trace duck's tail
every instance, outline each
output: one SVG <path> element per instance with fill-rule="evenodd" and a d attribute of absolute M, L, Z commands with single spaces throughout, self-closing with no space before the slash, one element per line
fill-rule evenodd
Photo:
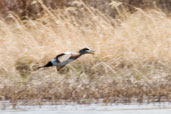
<path fill-rule="evenodd" d="M 40 68 L 49 67 L 53 66 L 54 65 L 50 62 L 49 61 L 46 65 L 42 66 L 36 68 L 35 70 L 39 70 Z"/>

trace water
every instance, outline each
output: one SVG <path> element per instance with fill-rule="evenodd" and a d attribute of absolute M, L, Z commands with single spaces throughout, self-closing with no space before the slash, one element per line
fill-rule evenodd
<path fill-rule="evenodd" d="M 75 104 L 71 105 L 52 105 L 34 106 L 17 106 L 16 110 L 15 108 L 14 110 L 11 105 L 7 106 L 6 107 L 4 110 L 0 110 L 0 114 L 171 114 L 171 104 L 169 103 L 164 103 L 158 104 L 160 103 L 157 103 L 153 104 L 126 104 L 128 105 L 122 104 L 118 104 L 106 105 L 100 104 L 82 105 Z M 2 106 L 1 104 L 0 106 Z"/>

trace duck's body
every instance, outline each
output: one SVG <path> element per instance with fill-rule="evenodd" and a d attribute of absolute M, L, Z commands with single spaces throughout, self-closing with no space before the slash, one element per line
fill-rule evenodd
<path fill-rule="evenodd" d="M 77 59 L 81 56 L 85 54 L 89 54 L 87 53 L 93 54 L 94 52 L 94 51 L 87 48 L 84 48 L 80 50 L 78 54 L 73 54 L 70 52 L 68 52 L 62 53 L 58 55 L 53 59 L 50 61 L 45 65 L 41 67 L 38 68 L 47 67 L 56 66 L 57 70 L 58 71 L 64 67 L 64 66 Z"/>

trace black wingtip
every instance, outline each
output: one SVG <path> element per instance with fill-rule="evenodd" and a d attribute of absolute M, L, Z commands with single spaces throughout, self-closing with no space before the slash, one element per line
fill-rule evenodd
<path fill-rule="evenodd" d="M 47 64 L 42 67 L 49 67 L 53 66 L 52 62 L 48 62 Z"/>
<path fill-rule="evenodd" d="M 39 70 L 40 68 L 49 67 L 53 66 L 54 65 L 50 62 L 49 61 L 46 65 L 42 66 L 36 68 L 35 70 Z"/>

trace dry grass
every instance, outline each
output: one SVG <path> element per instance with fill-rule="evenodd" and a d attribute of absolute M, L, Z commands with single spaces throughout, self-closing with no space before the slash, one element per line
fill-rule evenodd
<path fill-rule="evenodd" d="M 124 9 L 131 11 L 129 12 L 134 12 L 135 9 L 131 7 L 136 7 L 146 9 L 150 9 L 158 7 L 159 8 L 166 13 L 168 14 L 166 15 L 170 15 L 171 7 L 171 1 L 167 0 L 104 0 L 106 1 L 102 0 L 1 0 L 0 3 L 0 16 L 6 17 L 8 14 L 12 12 L 18 15 L 23 19 L 31 18 L 34 19 L 38 17 L 40 17 L 43 12 L 43 9 L 40 4 L 39 1 L 44 3 L 48 8 L 57 9 L 73 6 L 72 3 L 74 1 L 83 1 L 88 5 L 101 11 L 106 14 L 110 15 L 112 17 L 116 17 L 117 15 L 116 9 L 114 8 L 109 7 L 109 4 L 112 2 L 121 2 L 123 5 Z"/>
<path fill-rule="evenodd" d="M 106 103 L 121 102 L 131 102 L 135 101 L 140 102 L 146 101 L 150 102 L 159 101 L 171 101 L 171 88 L 170 84 L 171 76 L 171 31 L 171 19 L 161 12 L 160 11 L 152 10 L 144 11 L 138 8 L 135 13 L 131 14 L 124 12 L 119 12 L 119 18 L 113 19 L 97 10 L 89 7 L 81 2 L 75 2 L 76 6 L 67 8 L 50 11 L 43 5 L 45 12 L 43 16 L 36 20 L 28 20 L 22 21 L 13 15 L 8 17 L 15 23 L 9 24 L 1 19 L 0 24 L 0 56 L 0 100 L 10 100 L 15 106 L 18 100 L 23 100 L 28 103 L 28 102 L 40 104 L 45 100 L 53 102 L 64 100 L 67 101 L 82 103 L 89 103 L 103 100 L 102 101 Z M 57 73 L 55 68 L 49 68 L 36 71 L 32 70 L 37 66 L 42 65 L 63 51 L 76 51 L 84 47 L 89 47 L 96 50 L 96 54 L 94 56 L 86 55 L 82 57 L 77 61 L 67 66 L 64 74 Z"/>

